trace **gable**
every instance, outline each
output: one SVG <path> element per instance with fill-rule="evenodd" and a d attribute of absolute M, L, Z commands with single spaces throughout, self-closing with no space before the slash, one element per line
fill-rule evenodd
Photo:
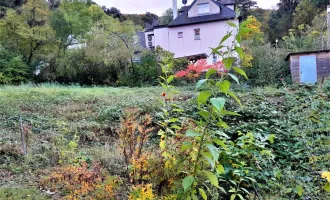
<path fill-rule="evenodd" d="M 209 10 L 209 15 L 214 14 L 220 14 L 220 9 L 219 5 L 218 5 L 211 0 L 195 0 L 191 6 L 188 12 L 188 18 L 201 16 L 198 11 L 199 9 L 199 5 L 204 4 L 208 4 Z"/>

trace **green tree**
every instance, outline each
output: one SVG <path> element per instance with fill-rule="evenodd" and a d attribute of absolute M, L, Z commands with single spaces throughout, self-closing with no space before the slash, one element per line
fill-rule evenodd
<path fill-rule="evenodd" d="M 246 19 L 248 15 L 248 11 L 253 8 L 257 5 L 257 2 L 253 0 L 236 0 L 236 5 L 241 11 L 241 17 L 242 15 L 243 19 Z"/>
<path fill-rule="evenodd" d="M 4 49 L 0 48 L 0 84 L 18 84 L 27 80 L 29 74 L 29 70 L 28 66 L 24 63 L 21 56 L 15 54 L 8 51 Z"/>
<path fill-rule="evenodd" d="M 74 1 L 64 0 L 56 11 L 53 12 L 50 18 L 50 23 L 56 34 L 56 37 L 59 41 L 58 46 L 60 51 L 59 54 L 65 54 L 65 53 L 69 46 L 85 42 L 83 40 L 90 29 L 92 25 L 92 21 L 91 14 L 88 8 L 89 8 L 88 3 L 81 1 Z"/>
<path fill-rule="evenodd" d="M 159 19 L 159 23 L 162 25 L 166 25 L 170 24 L 173 20 L 173 10 L 174 9 L 171 8 L 167 9 Z"/>
<path fill-rule="evenodd" d="M 298 29 L 298 26 L 303 25 L 301 24 L 307 25 L 311 25 L 314 18 L 317 14 L 317 8 L 312 4 L 311 4 L 309 0 L 302 0 L 297 7 L 293 15 L 293 23 L 292 25 L 294 29 Z"/>
<path fill-rule="evenodd" d="M 133 65 L 133 55 L 138 49 L 136 33 L 141 28 L 133 24 L 133 22 L 129 21 L 120 22 L 120 21 L 111 17 L 105 17 L 103 20 L 95 24 L 91 30 L 89 39 L 87 43 L 86 50 L 86 55 L 91 59 L 98 61 L 102 61 L 108 64 L 115 63 L 124 63 L 128 61 L 131 65 L 127 65 L 126 72 L 127 73 L 131 72 L 132 68 L 128 67 Z"/>
<path fill-rule="evenodd" d="M 54 48 L 54 34 L 51 28 L 48 23 L 49 13 L 48 4 L 43 0 L 31 0 L 22 6 L 22 10 L 20 14 L 13 10 L 8 10 L 7 14 L 0 22 L 0 40 L 4 48 L 12 52 L 17 54 L 22 55 L 23 61 L 29 66 L 30 70 L 29 73 L 32 77 L 40 63 L 48 61 L 49 57 L 52 53 Z"/>

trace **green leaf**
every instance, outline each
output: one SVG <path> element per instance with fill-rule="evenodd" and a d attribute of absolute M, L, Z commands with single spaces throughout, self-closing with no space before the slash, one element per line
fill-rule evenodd
<path fill-rule="evenodd" d="M 167 79 L 167 83 L 170 84 L 174 79 L 175 77 L 176 79 L 176 76 L 172 75 Z"/>
<path fill-rule="evenodd" d="M 196 137 L 201 136 L 201 134 L 196 132 L 192 130 L 188 130 L 186 133 L 186 136 L 189 137 Z"/>
<path fill-rule="evenodd" d="M 190 148 L 191 146 L 192 148 L 192 143 L 190 142 L 186 142 L 188 141 L 184 142 L 183 143 L 181 147 L 181 150 L 184 151 Z"/>
<path fill-rule="evenodd" d="M 231 22 L 228 22 L 226 23 L 232 27 L 237 28 L 237 25 L 235 23 Z"/>
<path fill-rule="evenodd" d="M 161 82 L 160 81 L 161 86 L 165 89 L 168 89 L 168 86 Z"/>
<path fill-rule="evenodd" d="M 225 143 L 225 142 L 217 138 L 214 138 L 213 141 L 218 145 L 225 149 L 229 149 L 228 148 Z"/>
<path fill-rule="evenodd" d="M 216 124 L 218 127 L 222 127 L 226 129 L 227 129 L 230 127 L 227 125 L 228 124 L 222 121 L 221 121 Z"/>
<path fill-rule="evenodd" d="M 235 46 L 235 49 L 237 53 L 238 53 L 240 58 L 243 59 L 244 57 L 244 53 L 242 48 L 238 46 Z"/>
<path fill-rule="evenodd" d="M 227 39 L 231 37 L 232 35 L 230 32 L 229 34 L 225 35 L 222 39 L 220 43 L 220 44 L 224 43 Z"/>
<path fill-rule="evenodd" d="M 268 136 L 270 137 L 268 139 L 272 145 L 274 142 L 275 136 L 276 135 L 272 134 Z"/>
<path fill-rule="evenodd" d="M 215 54 L 220 55 L 220 54 L 219 50 L 225 47 L 222 45 L 219 46 L 215 48 L 211 48 L 212 50 L 212 54 Z"/>
<path fill-rule="evenodd" d="M 213 185 L 218 188 L 219 188 L 219 184 L 218 179 L 216 175 L 209 171 L 204 171 L 205 174 L 208 179 L 212 185 Z"/>
<path fill-rule="evenodd" d="M 205 152 L 202 154 L 204 158 L 210 165 L 213 170 L 215 166 L 215 162 L 212 158 L 212 155 L 209 153 Z"/>
<path fill-rule="evenodd" d="M 217 70 L 216 70 L 212 68 L 208 70 L 206 74 L 206 79 L 207 79 L 212 75 L 217 73 Z"/>
<path fill-rule="evenodd" d="M 231 78 L 237 82 L 237 84 L 241 84 L 239 82 L 239 79 L 237 78 L 238 77 L 233 74 L 229 73 L 228 74 Z"/>
<path fill-rule="evenodd" d="M 208 91 L 204 91 L 200 93 L 198 97 L 198 103 L 204 103 L 205 104 L 210 97 L 211 95 L 212 94 Z"/>
<path fill-rule="evenodd" d="M 232 92 L 228 92 L 228 95 L 232 97 L 240 106 L 242 106 L 241 102 L 236 95 Z"/>
<path fill-rule="evenodd" d="M 296 188 L 298 196 L 301 197 L 303 194 L 304 190 L 302 186 L 298 185 L 297 184 Z"/>
<path fill-rule="evenodd" d="M 169 119 L 170 124 L 171 123 L 178 122 L 180 120 L 177 118 L 171 118 L 173 119 Z"/>
<path fill-rule="evenodd" d="M 201 87 L 201 86 L 209 80 L 205 79 L 201 79 L 203 80 L 199 80 L 197 83 L 196 87 L 197 89 Z"/>
<path fill-rule="evenodd" d="M 215 161 L 218 161 L 219 157 L 219 151 L 217 147 L 216 147 L 212 144 L 206 144 L 206 146 L 209 150 L 212 156 Z"/>
<path fill-rule="evenodd" d="M 223 98 L 211 98 L 211 100 L 210 100 L 213 106 L 214 106 L 220 113 L 221 111 L 224 107 L 226 100 Z"/>
<path fill-rule="evenodd" d="M 217 169 L 218 174 L 226 174 L 225 170 L 223 166 L 224 165 L 218 164 L 216 169 Z"/>
<path fill-rule="evenodd" d="M 274 175 L 276 179 L 280 179 L 282 175 L 281 170 L 277 168 L 275 168 L 274 171 Z"/>
<path fill-rule="evenodd" d="M 243 200 L 244 200 L 243 196 L 241 194 L 237 194 L 237 197 L 238 195 L 240 199 Z"/>
<path fill-rule="evenodd" d="M 231 195 L 230 200 L 235 200 L 236 196 L 236 194 L 232 194 L 234 195 Z"/>
<path fill-rule="evenodd" d="M 236 192 L 236 188 L 232 188 L 227 192 L 234 193 Z"/>
<path fill-rule="evenodd" d="M 241 116 L 241 115 L 235 112 L 224 110 L 223 109 L 221 113 L 224 115 L 235 116 Z"/>
<path fill-rule="evenodd" d="M 227 80 L 224 80 L 220 85 L 220 91 L 224 93 L 227 93 L 229 91 L 231 83 Z"/>
<path fill-rule="evenodd" d="M 201 111 L 199 111 L 198 114 L 204 118 L 206 120 L 208 120 L 211 114 L 210 113 L 210 112 L 203 110 Z"/>
<path fill-rule="evenodd" d="M 207 200 L 207 196 L 205 190 L 201 188 L 198 189 L 200 194 L 204 200 Z"/>
<path fill-rule="evenodd" d="M 247 79 L 248 79 L 248 78 L 245 72 L 244 73 L 244 69 L 243 71 L 242 69 L 238 67 L 235 67 L 233 68 L 235 72 L 241 75 Z"/>
<path fill-rule="evenodd" d="M 241 36 L 243 35 L 237 34 L 235 38 L 237 41 L 237 43 L 241 43 Z"/>
<path fill-rule="evenodd" d="M 231 57 L 224 59 L 223 62 L 224 65 L 227 70 L 230 70 L 235 60 L 235 57 Z"/>
<path fill-rule="evenodd" d="M 329 182 L 325 185 L 324 190 L 329 192 L 330 190 L 330 182 Z"/>
<path fill-rule="evenodd" d="M 187 190 L 187 189 L 191 188 L 192 185 L 195 179 L 193 178 L 195 177 L 189 176 L 185 178 L 184 178 L 182 183 L 184 190 L 185 193 Z"/>
<path fill-rule="evenodd" d="M 160 63 L 163 74 L 166 74 L 167 72 L 167 70 L 165 66 L 161 63 Z"/>
<path fill-rule="evenodd" d="M 242 27 L 241 29 L 240 27 L 239 34 L 240 36 L 241 34 L 241 36 L 251 32 L 251 29 L 246 27 Z"/>

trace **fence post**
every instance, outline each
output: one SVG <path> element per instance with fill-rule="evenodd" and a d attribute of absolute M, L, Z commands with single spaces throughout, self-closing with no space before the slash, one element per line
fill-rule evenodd
<path fill-rule="evenodd" d="M 20 120 L 19 118 L 20 124 L 20 130 L 22 142 L 23 151 L 24 155 L 27 155 L 27 150 L 25 140 L 25 136 L 23 128 L 22 115 L 21 110 L 20 113 Z"/>

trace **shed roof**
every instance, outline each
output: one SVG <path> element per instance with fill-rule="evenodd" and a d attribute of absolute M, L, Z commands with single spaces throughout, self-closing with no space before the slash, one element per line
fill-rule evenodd
<path fill-rule="evenodd" d="M 330 50 L 317 50 L 315 51 L 311 51 L 299 52 L 295 52 L 289 53 L 285 59 L 287 61 L 291 58 L 289 57 L 293 55 L 308 54 L 314 54 L 319 53 L 330 52 Z"/>
<path fill-rule="evenodd" d="M 202 23 L 207 22 L 219 21 L 231 19 L 235 19 L 236 17 L 236 12 L 217 1 L 213 0 L 210 0 L 219 6 L 221 10 L 222 11 L 218 14 L 206 15 L 194 17 L 189 18 L 188 16 L 188 12 L 187 12 L 197 1 L 198 0 L 194 0 L 194 1 L 189 7 L 186 12 L 185 12 L 180 15 L 173 21 L 167 26 L 172 27 L 187 25 Z"/>

